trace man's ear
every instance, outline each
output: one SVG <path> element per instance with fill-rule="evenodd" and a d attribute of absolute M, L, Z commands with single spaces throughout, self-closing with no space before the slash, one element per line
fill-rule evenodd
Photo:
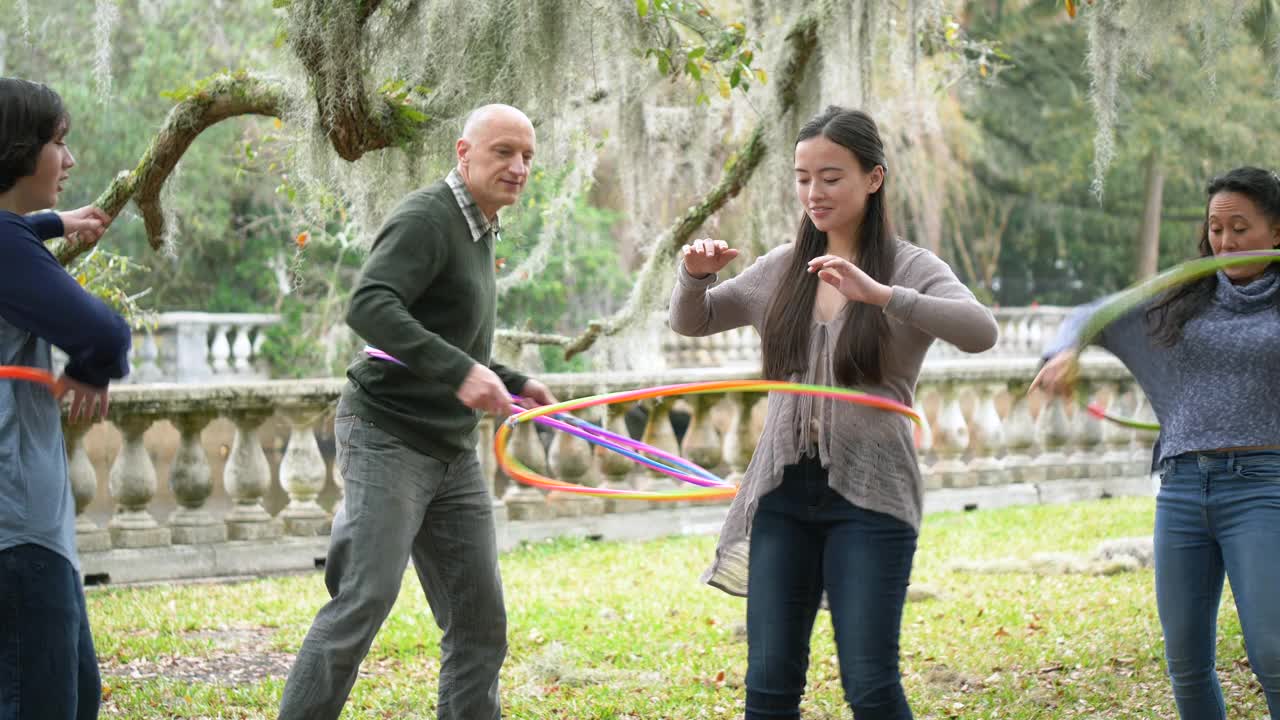
<path fill-rule="evenodd" d="M 459 164 L 466 165 L 468 162 L 468 155 L 471 148 L 471 143 L 464 138 L 458 138 L 456 145 L 456 153 Z"/>

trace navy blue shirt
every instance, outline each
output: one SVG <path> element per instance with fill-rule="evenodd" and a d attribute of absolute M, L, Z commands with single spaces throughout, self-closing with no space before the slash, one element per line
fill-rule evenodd
<path fill-rule="evenodd" d="M 20 365 L 51 370 L 51 344 L 63 350 L 70 358 L 64 372 L 78 381 L 101 387 L 127 374 L 130 331 L 123 319 L 85 289 L 63 269 L 41 240 L 63 235 L 64 227 L 56 214 L 45 213 L 27 217 L 0 210 L 0 365 Z M 75 505 L 69 481 L 59 405 L 46 387 L 29 382 L 0 379 L 0 550 L 27 543 L 37 544 L 59 553 L 79 568 L 75 547 Z"/>

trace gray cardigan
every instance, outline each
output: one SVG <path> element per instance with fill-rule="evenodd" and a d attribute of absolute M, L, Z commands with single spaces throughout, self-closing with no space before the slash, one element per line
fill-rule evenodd
<path fill-rule="evenodd" d="M 885 411 L 841 402 L 771 392 L 764 429 L 722 529 L 714 563 L 702 580 L 731 594 L 746 595 L 750 527 L 759 499 L 781 484 L 783 466 L 798 462 L 808 443 L 803 436 L 816 420 L 820 462 L 828 469 L 830 487 L 854 505 L 893 516 L 919 530 L 924 492 L 909 419 Z M 879 385 L 858 388 L 912 406 L 915 386 L 926 352 L 936 337 L 947 341 L 967 352 L 982 352 L 995 344 L 998 329 L 991 311 L 979 303 L 945 263 L 927 250 L 898 240 L 891 299 L 884 309 L 891 333 L 883 351 L 884 377 Z M 794 247 L 788 243 L 765 254 L 739 275 L 715 286 L 715 276 L 699 279 L 688 274 L 681 263 L 671 301 L 669 322 L 673 330 L 683 335 L 704 336 L 749 324 L 760 332 L 775 289 L 792 279 L 785 276 Z M 810 346 L 812 363 L 805 373 L 790 380 L 835 386 L 832 349 L 845 319 L 841 312 L 827 324 L 813 319 Z"/>

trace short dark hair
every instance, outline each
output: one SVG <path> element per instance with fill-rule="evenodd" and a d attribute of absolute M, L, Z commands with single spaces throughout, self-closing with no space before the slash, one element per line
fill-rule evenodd
<path fill-rule="evenodd" d="M 34 173 L 39 155 L 44 146 L 69 125 L 69 119 L 61 97 L 46 85 L 17 78 L 0 78 L 0 192 L 6 192 L 12 189 L 19 179 Z"/>

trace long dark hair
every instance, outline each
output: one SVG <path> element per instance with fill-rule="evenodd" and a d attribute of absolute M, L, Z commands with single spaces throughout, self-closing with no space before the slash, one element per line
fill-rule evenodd
<path fill-rule="evenodd" d="M 1206 186 L 1206 209 L 1199 242 L 1200 257 L 1213 256 L 1213 250 L 1209 239 L 1208 206 L 1214 196 L 1223 192 L 1234 192 L 1248 197 L 1268 219 L 1271 224 L 1280 224 L 1280 178 L 1275 173 L 1260 168 L 1246 166 L 1233 169 L 1221 176 L 1213 178 Z M 1180 340 L 1186 323 L 1204 309 L 1211 300 L 1218 282 L 1216 273 L 1169 291 L 1147 310 L 1146 317 L 1153 338 L 1160 346 L 1171 347 Z M 1275 308 L 1280 312 L 1280 293 L 1275 296 Z"/>
<path fill-rule="evenodd" d="M 60 96 L 45 85 L 17 78 L 0 78 L 0 192 L 6 192 L 14 187 L 18 180 L 35 172 L 38 158 L 44 146 L 69 124 L 69 119 Z"/>
<path fill-rule="evenodd" d="M 817 229 L 806 213 L 802 213 L 791 262 L 770 304 L 763 327 L 763 375 L 770 379 L 786 379 L 808 367 L 811 325 L 819 277 L 806 269 L 809 261 L 827 252 L 827 234 Z M 845 321 L 835 348 L 833 361 L 836 380 L 844 386 L 880 383 L 883 377 L 881 346 L 889 333 L 888 323 L 881 309 L 865 303 L 850 302 L 845 309 Z M 848 149 L 867 173 L 879 165 L 887 171 L 883 145 L 875 121 L 865 112 L 830 106 L 801 127 L 796 144 L 820 135 Z M 885 199 L 886 188 L 883 182 L 880 188 L 868 197 L 864 217 L 858 232 L 855 263 L 874 280 L 888 285 L 895 268 L 894 240 Z"/>

